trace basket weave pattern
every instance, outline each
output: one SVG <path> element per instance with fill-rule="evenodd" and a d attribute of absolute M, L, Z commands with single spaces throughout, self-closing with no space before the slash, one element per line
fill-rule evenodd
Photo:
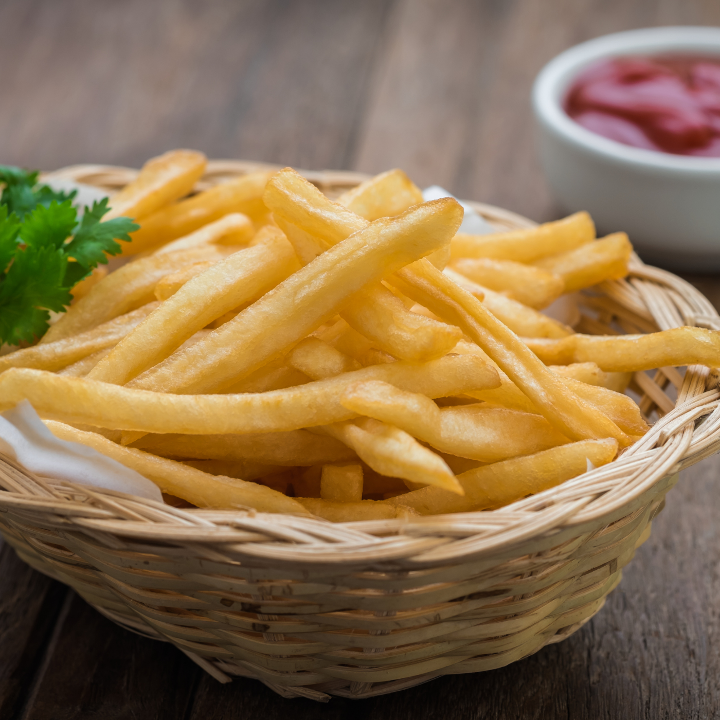
<path fill-rule="evenodd" d="M 283 696 L 326 700 L 331 695 L 366 697 L 396 691 L 442 675 L 481 671 L 505 666 L 571 634 L 600 609 L 639 545 L 649 537 L 651 525 L 679 471 L 720 449 L 720 394 L 715 373 L 703 367 L 689 367 L 684 374 L 675 367 L 635 375 L 632 387 L 640 396 L 643 413 L 660 418 L 646 436 L 614 462 L 553 489 L 495 511 L 401 520 L 332 524 L 317 519 L 235 511 L 185 510 L 138 498 L 34 476 L 8 458 L 0 458 L 0 532 L 30 566 L 69 585 L 108 618 L 148 637 L 170 641 L 223 683 L 235 675 L 257 678 Z M 720 318 L 708 300 L 692 287 L 670 273 L 646 266 L 634 257 L 629 278 L 604 284 L 581 298 L 583 333 L 646 332 L 689 324 L 720 329 Z M 76 166 L 52 174 L 112 190 L 124 186 L 136 172 L 122 168 Z M 365 179 L 356 173 L 306 173 L 326 193 L 333 196 Z M 199 188 L 264 166 L 252 163 L 212 161 Z M 529 221 L 497 208 L 474 204 L 485 217 L 502 229 L 529 225 Z"/>

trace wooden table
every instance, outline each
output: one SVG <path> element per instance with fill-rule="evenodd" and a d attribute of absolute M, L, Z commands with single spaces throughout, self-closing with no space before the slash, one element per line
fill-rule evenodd
<path fill-rule="evenodd" d="M 355 169 L 372 172 L 402 166 L 420 186 L 437 182 L 462 197 L 495 203 L 541 221 L 558 216 L 535 158 L 528 94 L 534 75 L 547 60 L 571 44 L 613 31 L 651 25 L 720 24 L 718 0 L 221 0 L 202 3 L 189 0 L 2 0 L 0 7 L 0 162 L 49 169 L 83 161 L 135 165 L 169 148 L 184 146 L 203 150 L 211 157 L 258 159 L 309 168 Z M 174 648 L 133 635 L 111 624 L 66 588 L 27 568 L 7 546 L 0 548 L 0 716 L 1 720 L 138 719 L 229 720 L 233 718 L 438 718 L 700 719 L 720 717 L 720 490 L 718 457 L 688 470 L 604 610 L 574 636 L 510 667 L 487 673 L 442 679 L 397 695 L 366 701 L 332 700 L 328 706 L 280 699 L 258 682 L 239 679 L 225 687 L 208 677 Z M 720 295 L 715 277 L 690 278 L 718 304 Z"/>

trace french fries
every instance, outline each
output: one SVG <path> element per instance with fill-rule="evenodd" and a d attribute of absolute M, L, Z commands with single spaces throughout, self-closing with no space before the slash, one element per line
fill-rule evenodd
<path fill-rule="evenodd" d="M 458 285 L 466 290 L 479 300 L 483 302 L 485 307 L 499 320 L 519 336 L 524 337 L 559 338 L 572 334 L 573 330 L 552 318 L 505 295 L 477 284 L 450 268 L 445 268 L 444 273 Z"/>
<path fill-rule="evenodd" d="M 206 435 L 202 436 L 175 434 L 147 435 L 135 442 L 133 446 L 164 457 L 175 458 L 255 462 L 276 466 L 306 466 L 351 460 L 356 457 L 354 452 L 344 444 L 326 435 L 320 435 L 304 430 L 294 430 L 288 432 Z"/>
<path fill-rule="evenodd" d="M 414 205 L 420 204 L 424 201 L 422 193 L 403 171 L 394 169 L 373 177 L 338 197 L 337 202 L 368 221 L 372 221 L 382 217 L 396 216 Z"/>
<path fill-rule="evenodd" d="M 408 507 L 423 515 L 462 512 L 495 508 L 551 488 L 586 472 L 588 460 L 597 468 L 615 459 L 618 447 L 613 439 L 575 442 L 546 450 L 537 454 L 505 460 L 462 473 L 456 477 L 465 491 L 464 495 L 451 494 L 438 488 L 424 488 L 384 501 L 390 505 Z"/>
<path fill-rule="evenodd" d="M 395 218 L 378 220 L 329 250 L 286 280 L 198 344 L 169 358 L 133 381 L 133 387 L 168 392 L 211 392 L 228 387 L 289 349 L 331 317 L 359 290 L 382 274 L 388 274 L 448 242 L 460 224 L 463 209 L 454 200 L 444 199 L 418 206 Z"/>
<path fill-rule="evenodd" d="M 228 244 L 242 244 L 251 240 L 254 234 L 254 228 L 250 219 L 245 215 L 238 213 L 231 213 L 195 231 L 166 244 L 161 247 L 153 253 L 158 255 L 196 247 L 211 243 Z"/>
<path fill-rule="evenodd" d="M 172 202 L 188 194 L 204 172 L 206 165 L 206 158 L 202 153 L 188 150 L 175 150 L 150 160 L 144 165 L 136 179 L 110 198 L 110 209 L 105 218 L 106 220 L 125 215 L 135 220 L 140 220 Z M 131 249 L 137 251 L 138 247 L 130 243 L 123 243 L 123 251 Z"/>
<path fill-rule="evenodd" d="M 422 361 L 441 356 L 450 350 L 460 338 L 457 329 L 437 321 L 411 312 L 386 288 L 378 283 L 367 286 L 347 303 L 340 313 L 353 329 L 370 339 L 380 350 L 400 359 Z M 286 234 L 303 262 L 308 262 L 342 240 L 368 226 L 368 222 L 361 217 L 343 212 L 342 205 L 330 202 L 314 187 L 292 170 L 286 169 L 276 174 L 268 184 L 265 194 L 265 202 L 274 212 L 276 221 Z M 396 183 L 398 175 L 389 174 L 374 182 L 369 181 L 359 197 L 365 197 L 368 202 L 362 207 L 373 216 L 396 216 L 399 207 L 410 200 L 400 200 L 398 204 L 388 203 L 387 185 Z M 344 219 L 347 223 L 331 236 L 320 235 L 315 231 L 323 213 Z M 412 200 L 417 200 L 422 194 L 408 192 Z M 321 232 L 328 232 L 327 227 L 320 224 Z M 368 211 L 369 203 L 374 207 L 372 212 Z"/>
<path fill-rule="evenodd" d="M 399 362 L 374 366 L 328 379 L 281 390 L 267 392 L 229 395 L 182 395 L 138 390 L 82 378 L 62 377 L 45 371 L 11 368 L 0 375 L 0 408 L 6 409 L 27 398 L 41 416 L 73 423 L 148 433 L 183 433 L 204 435 L 292 430 L 340 422 L 353 418 L 356 414 L 341 406 L 339 399 L 345 387 L 360 380 L 379 379 L 411 392 L 422 392 L 430 397 L 453 395 L 475 388 L 497 386 L 497 372 L 480 358 L 472 356 L 448 356 L 423 364 Z"/>
<path fill-rule="evenodd" d="M 183 499 L 199 507 L 253 508 L 260 511 L 273 513 L 308 514 L 307 510 L 295 500 L 267 487 L 252 482 L 212 475 L 174 461 L 152 455 L 136 449 L 122 447 L 95 433 L 85 432 L 59 422 L 46 421 L 46 425 L 56 437 L 88 446 L 145 476 L 159 486 L 162 491 Z"/>
<path fill-rule="evenodd" d="M 525 339 L 526 344 L 546 365 L 568 365 L 572 363 L 594 362 L 605 372 L 634 372 L 670 366 L 675 367 L 698 364 L 714 368 L 720 367 L 720 334 L 714 331 L 695 327 L 680 327 L 654 333 L 634 335 L 600 336 L 576 334 L 560 339 Z"/>
<path fill-rule="evenodd" d="M 455 284 L 425 260 L 397 273 L 393 280 L 405 294 L 428 307 L 436 314 L 458 324 L 520 389 L 551 424 L 564 435 L 572 440 L 614 438 L 624 447 L 632 442 L 608 417 L 569 391 L 509 329 L 501 323 L 471 295 Z"/>
<path fill-rule="evenodd" d="M 117 384 L 125 384 L 150 367 L 159 363 L 180 347 L 185 340 L 227 312 L 244 304 L 256 300 L 291 274 L 299 267 L 292 247 L 278 230 L 278 235 L 268 239 L 265 243 L 242 249 L 210 267 L 184 285 L 145 319 L 143 323 L 121 341 L 90 373 L 89 378 Z"/>
<path fill-rule="evenodd" d="M 349 387 L 342 395 L 341 402 L 346 408 L 363 415 L 395 425 L 440 451 L 453 455 L 488 463 L 537 452 L 570 442 L 539 415 L 498 407 L 489 406 L 485 403 L 453 407 L 440 408 L 425 395 L 405 392 L 381 381 L 370 381 Z"/>
<path fill-rule="evenodd" d="M 231 213 L 240 213 L 254 220 L 260 219 L 267 211 L 262 200 L 262 195 L 271 173 L 261 172 L 247 175 L 222 183 L 186 199 L 161 209 L 144 218 L 140 229 L 131 235 L 133 241 L 127 246 L 126 254 L 144 252 L 183 237 Z"/>
<path fill-rule="evenodd" d="M 325 465 L 322 469 L 320 494 L 322 499 L 337 502 L 361 502 L 363 493 L 363 470 L 361 465 L 357 464 L 350 465 Z"/>
<path fill-rule="evenodd" d="M 458 259 L 451 266 L 461 274 L 473 281 L 498 292 L 502 292 L 511 298 L 532 308 L 541 309 L 548 306 L 564 292 L 564 282 L 562 278 L 541 268 L 508 260 L 478 258 L 476 259 Z"/>
<path fill-rule="evenodd" d="M 580 212 L 563 219 L 543 224 L 537 227 L 478 236 L 463 234 L 456 235 L 451 244 L 452 259 L 467 258 L 489 258 L 509 260 L 524 263 L 529 263 L 545 257 L 570 251 L 593 241 L 596 237 L 594 224 L 587 212 Z"/>
<path fill-rule="evenodd" d="M 119 316 L 155 300 L 154 289 L 159 279 L 182 268 L 200 260 L 206 260 L 211 256 L 218 261 L 224 256 L 212 248 L 201 247 L 162 255 L 143 258 L 123 266 L 103 279 L 65 313 L 48 331 L 41 340 L 39 344 L 46 344 L 88 331 Z"/>
<path fill-rule="evenodd" d="M 151 302 L 133 311 L 115 318 L 88 331 L 55 341 L 17 350 L 0 358 L 0 373 L 11 367 L 26 367 L 53 371 L 62 369 L 85 358 L 90 355 L 114 346 L 158 307 L 159 303 Z"/>
<path fill-rule="evenodd" d="M 531 229 L 477 236 L 456 234 L 463 212 L 452 198 L 424 204 L 420 191 L 400 169 L 377 175 L 332 201 L 294 170 L 256 173 L 187 197 L 206 166 L 202 154 L 178 150 L 147 163 L 134 182 L 111 199 L 113 214 L 139 218 L 141 227 L 123 251 L 140 256 L 104 277 L 102 271 L 77 288 L 72 305 L 37 344 L 0 357 L 0 411 L 28 399 L 56 436 L 95 448 L 154 481 L 171 501 L 205 507 L 310 515 L 334 522 L 405 520 L 421 515 L 495 509 L 555 486 L 610 461 L 649 429 L 640 407 L 623 392 L 636 372 L 660 367 L 679 386 L 677 367 L 697 363 L 720 368 L 720 333 L 689 327 L 643 335 L 594 336 L 577 333 L 539 311 L 561 295 L 627 275 L 632 249 L 623 232 L 596 240 L 594 224 L 585 212 Z"/>
<path fill-rule="evenodd" d="M 574 250 L 542 259 L 535 262 L 534 266 L 547 271 L 561 278 L 564 284 L 564 293 L 572 292 L 586 288 L 606 280 L 618 279 L 628 275 L 628 265 L 633 249 L 625 233 L 620 232 L 582 246 Z"/>
<path fill-rule="evenodd" d="M 362 418 L 355 421 L 337 423 L 324 426 L 320 429 L 355 450 L 358 456 L 374 470 L 385 476 L 402 478 L 427 485 L 434 485 L 456 493 L 463 493 L 453 474 L 441 457 L 417 442 L 412 436 L 395 426 L 368 418 Z"/>
<path fill-rule="evenodd" d="M 310 498 L 298 498 L 298 502 L 308 511 L 317 516 L 333 522 L 344 522 L 368 520 L 378 520 L 410 517 L 413 513 L 408 507 L 394 506 L 383 502 L 366 499 L 358 502 L 336 502 L 329 500 Z"/>

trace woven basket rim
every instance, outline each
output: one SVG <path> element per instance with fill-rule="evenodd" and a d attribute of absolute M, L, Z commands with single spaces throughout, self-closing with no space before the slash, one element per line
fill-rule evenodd
<path fill-rule="evenodd" d="M 503 551 L 534 538 L 559 543 L 564 531 L 604 519 L 608 523 L 629 513 L 642 495 L 680 470 L 720 450 L 720 394 L 716 372 L 701 366 L 688 367 L 676 406 L 655 423 L 649 432 L 616 460 L 551 489 L 496 510 L 392 520 L 331 523 L 315 517 L 281 516 L 242 510 L 180 509 L 126 494 L 68 483 L 58 483 L 34 476 L 11 459 L 0 454 L 0 484 L 7 489 L 0 493 L 0 509 L 29 512 L 52 512 L 60 522 L 71 522 L 89 532 L 108 533 L 151 544 L 177 541 L 204 543 L 243 543 L 243 553 L 259 564 L 271 557 L 274 563 L 366 563 L 412 557 L 417 565 Z M 648 266 L 634 255 L 627 280 L 603 283 L 601 290 L 619 303 L 654 322 L 661 330 L 688 324 L 720 330 L 720 317 L 710 302 L 693 286 L 669 272 Z M 138 171 L 118 166 L 76 165 L 45 174 L 42 178 L 67 178 L 109 190 L 125 185 Z M 209 162 L 207 172 L 196 188 L 202 189 L 235 175 L 282 166 L 242 161 L 218 160 Z M 317 186 L 332 195 L 358 184 L 369 176 L 361 173 L 328 171 L 300 171 Z M 487 203 L 467 202 L 498 228 L 531 227 L 537 223 Z M 444 546 L 452 539 L 452 549 Z"/>

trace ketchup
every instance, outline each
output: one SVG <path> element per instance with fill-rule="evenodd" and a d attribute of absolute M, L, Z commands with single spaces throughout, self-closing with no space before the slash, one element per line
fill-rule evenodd
<path fill-rule="evenodd" d="M 630 146 L 680 155 L 720 157 L 720 60 L 707 57 L 671 55 L 673 56 L 615 58 L 593 65 L 576 78 L 565 99 L 565 111 L 578 123 L 594 133 Z"/>

